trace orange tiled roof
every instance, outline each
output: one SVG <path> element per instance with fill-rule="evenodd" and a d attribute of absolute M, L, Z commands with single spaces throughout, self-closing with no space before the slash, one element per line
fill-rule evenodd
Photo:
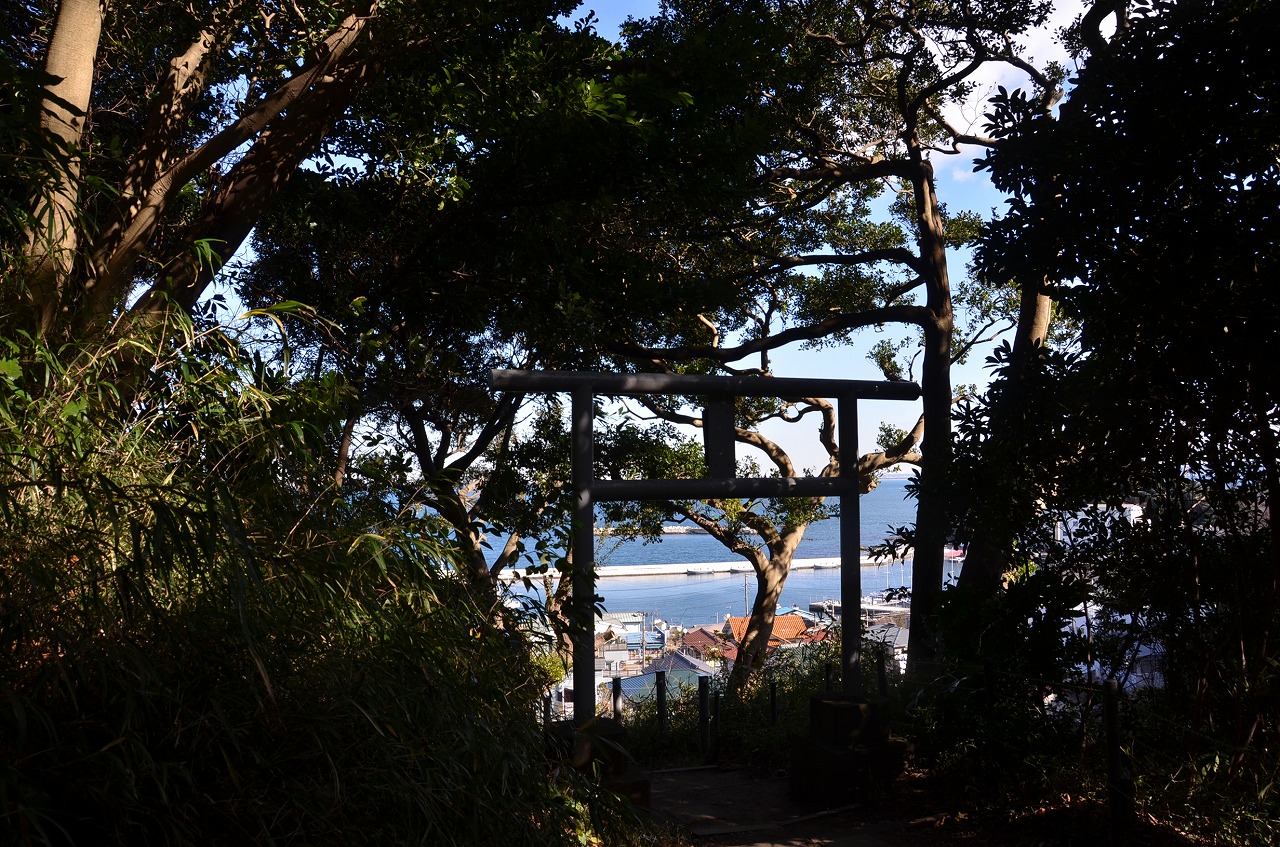
<path fill-rule="evenodd" d="M 789 614 L 777 616 L 774 621 L 772 636 L 770 640 L 791 641 L 802 638 L 810 626 L 800 615 Z M 729 617 L 726 623 L 726 627 L 729 631 L 734 642 L 740 643 L 745 634 L 749 620 L 749 617 Z"/>
<path fill-rule="evenodd" d="M 804 642 L 809 643 L 822 642 L 835 639 L 835 633 L 829 628 L 823 628 L 810 631 L 804 637 Z"/>

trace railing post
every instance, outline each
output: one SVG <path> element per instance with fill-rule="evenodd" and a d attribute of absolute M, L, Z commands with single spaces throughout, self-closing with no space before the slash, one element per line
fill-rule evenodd
<path fill-rule="evenodd" d="M 667 724 L 667 703 L 666 670 L 658 670 L 655 674 L 655 689 L 659 738 L 665 738 Z"/>
<path fill-rule="evenodd" d="M 717 692 L 713 695 L 712 704 L 712 735 L 713 743 L 718 740 L 720 732 L 722 705 L 721 693 Z"/>
<path fill-rule="evenodd" d="M 886 644 L 881 644 L 880 648 L 877 652 L 877 678 L 879 694 L 883 698 L 888 698 L 887 662 L 891 648 Z"/>
<path fill-rule="evenodd" d="M 829 661 L 825 663 L 824 670 L 824 691 L 829 693 L 832 689 L 833 681 L 833 664 Z"/>
<path fill-rule="evenodd" d="M 839 479 L 842 483 L 839 512 L 839 552 L 841 563 L 840 593 L 842 629 L 840 670 L 840 690 L 843 695 L 861 698 L 864 694 L 862 664 L 862 638 L 863 632 L 862 599 L 861 548 L 860 531 L 861 523 L 858 475 L 855 462 L 840 465 Z M 858 457 L 858 423 L 857 404 L 842 396 L 838 401 L 837 440 L 843 455 Z M 829 679 L 826 691 L 833 690 Z"/>
<path fill-rule="evenodd" d="M 622 692 L 622 681 L 621 677 L 612 677 L 612 717 L 620 723 L 622 718 L 623 693 Z"/>
<path fill-rule="evenodd" d="M 704 760 L 709 756 L 710 748 L 710 678 L 701 674 L 698 678 L 699 724 L 699 740 L 700 752 Z"/>

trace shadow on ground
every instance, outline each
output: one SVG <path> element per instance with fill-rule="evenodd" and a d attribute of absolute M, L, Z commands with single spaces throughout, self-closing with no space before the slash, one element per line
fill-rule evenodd
<path fill-rule="evenodd" d="M 1200 843 L 1163 827 L 1140 822 L 1111 839 L 1105 806 L 1084 803 L 1015 817 L 994 812 L 977 817 L 954 811 L 953 795 L 925 773 L 907 773 L 876 801 L 817 812 L 791 800 L 789 779 L 784 775 L 765 776 L 745 769 L 702 767 L 650 772 L 650 807 L 654 816 L 683 830 L 697 847 L 943 847 L 950 844 L 977 847 L 1102 847 L 1111 844 L 1138 847 L 1192 847 Z"/>
<path fill-rule="evenodd" d="M 745 770 L 705 767 L 651 772 L 651 807 L 655 816 L 689 833 L 696 844 L 753 847 L 894 847 L 927 843 L 909 839 L 908 822 L 858 819 L 859 805 L 821 811 L 805 808 L 789 798 L 789 781 L 785 776 L 762 777 Z"/>

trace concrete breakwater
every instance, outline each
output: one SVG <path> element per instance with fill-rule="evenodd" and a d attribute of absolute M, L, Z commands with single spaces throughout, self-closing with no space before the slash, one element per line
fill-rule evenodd
<path fill-rule="evenodd" d="M 752 566 L 745 560 L 734 562 L 712 562 L 612 565 L 597 568 L 597 578 L 604 579 L 627 577 L 677 575 L 691 575 L 696 576 L 714 574 L 752 573 Z M 837 557 L 792 559 L 791 570 L 839 569 L 842 561 Z M 911 559 L 879 559 L 864 555 L 859 562 L 863 566 L 872 566 L 900 563 Z M 523 579 L 526 570 L 518 568 L 502 572 L 502 578 L 511 581 Z"/>
<path fill-rule="evenodd" d="M 700 527 L 680 525 L 675 525 L 671 526 L 663 526 L 661 532 L 662 535 L 709 535 L 708 531 Z M 595 528 L 594 534 L 598 536 L 612 536 L 619 533 L 614 527 L 605 526 Z"/>

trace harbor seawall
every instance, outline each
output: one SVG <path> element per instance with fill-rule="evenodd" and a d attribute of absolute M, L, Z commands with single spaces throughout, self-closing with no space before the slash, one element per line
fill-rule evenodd
<path fill-rule="evenodd" d="M 644 576 L 726 574 L 731 573 L 752 573 L 752 566 L 745 560 L 734 562 L 674 563 L 633 565 L 607 565 L 597 569 L 597 579 Z M 838 569 L 842 563 L 839 557 L 792 559 L 791 570 L 818 569 Z M 863 566 L 896 564 L 905 560 L 897 559 L 876 559 L 864 555 L 859 562 Z M 517 568 L 502 572 L 502 579 L 512 581 L 524 578 L 526 569 Z"/>

